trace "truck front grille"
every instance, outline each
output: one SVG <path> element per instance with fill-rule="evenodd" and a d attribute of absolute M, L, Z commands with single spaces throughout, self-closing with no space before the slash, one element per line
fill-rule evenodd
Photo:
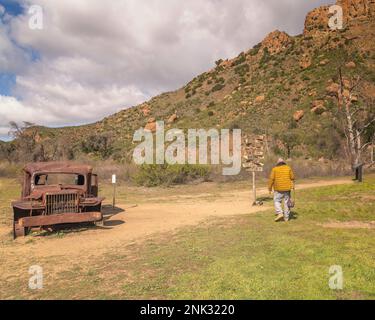
<path fill-rule="evenodd" d="M 45 207 L 46 205 L 45 214 L 48 215 L 54 214 L 73 213 L 79 213 L 79 197 L 78 193 L 74 193 L 68 192 L 70 193 L 49 193 L 45 195 Z"/>

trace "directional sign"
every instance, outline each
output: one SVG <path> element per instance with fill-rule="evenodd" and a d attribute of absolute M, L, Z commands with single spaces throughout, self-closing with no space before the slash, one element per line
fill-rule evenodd
<path fill-rule="evenodd" d="M 258 172 L 262 172 L 264 164 L 260 161 L 265 158 L 264 153 L 264 144 L 266 137 L 263 135 L 255 135 L 251 136 L 245 136 L 243 140 L 242 150 L 243 154 L 243 167 L 248 171 Z"/>
<path fill-rule="evenodd" d="M 242 167 L 247 171 L 252 172 L 253 182 L 253 205 L 263 204 L 261 203 L 263 202 L 257 201 L 256 190 L 256 172 L 263 172 L 264 165 L 261 160 L 265 158 L 264 153 L 264 144 L 266 139 L 266 135 L 257 135 L 255 136 L 245 136 L 243 140 L 242 147 L 243 162 Z"/>

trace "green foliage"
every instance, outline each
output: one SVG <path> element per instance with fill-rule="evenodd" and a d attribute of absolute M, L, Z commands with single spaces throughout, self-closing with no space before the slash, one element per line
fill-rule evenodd
<path fill-rule="evenodd" d="M 236 66 L 241 64 L 245 62 L 246 62 L 246 57 L 244 53 L 242 52 L 238 57 L 233 63 L 233 66 Z"/>
<path fill-rule="evenodd" d="M 220 59 L 215 62 L 216 66 L 219 66 L 223 61 L 223 59 Z"/>
<path fill-rule="evenodd" d="M 254 46 L 252 50 L 250 51 L 250 55 L 253 56 L 254 56 L 258 54 L 262 44 L 260 43 L 258 43 L 258 44 Z"/>
<path fill-rule="evenodd" d="M 225 86 L 225 84 L 219 83 L 217 84 L 212 88 L 212 92 L 214 92 L 222 90 Z"/>
<path fill-rule="evenodd" d="M 149 187 L 154 187 L 162 185 L 167 186 L 175 184 L 183 184 L 189 181 L 199 179 L 207 180 L 210 173 L 210 170 L 208 166 L 196 165 L 171 165 L 165 164 L 163 165 L 144 165 L 140 167 L 138 171 L 133 178 L 135 182 L 139 185 Z"/>
<path fill-rule="evenodd" d="M 266 63 L 270 61 L 271 57 L 270 53 L 269 52 L 268 48 L 264 48 L 263 51 L 263 55 L 260 61 L 260 64 L 261 66 L 266 64 Z"/>
<path fill-rule="evenodd" d="M 235 73 L 241 76 L 242 77 L 251 70 L 250 69 L 250 68 L 248 64 L 244 64 L 237 66 L 235 69 Z"/>
<path fill-rule="evenodd" d="M 108 158 L 112 155 L 114 151 L 113 145 L 113 137 L 111 133 L 106 133 L 102 134 L 98 134 L 100 135 L 95 134 L 88 137 L 88 139 L 84 140 L 81 144 L 81 148 L 84 153 L 93 153 L 99 156 L 103 159 L 107 159 Z"/>

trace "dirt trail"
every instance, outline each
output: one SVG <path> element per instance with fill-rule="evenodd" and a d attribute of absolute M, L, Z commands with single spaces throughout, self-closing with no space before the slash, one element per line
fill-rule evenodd
<path fill-rule="evenodd" d="M 269 202 L 262 207 L 254 207 L 250 205 L 251 194 L 250 190 L 231 191 L 221 191 L 214 194 L 199 194 L 189 198 L 184 194 L 168 197 L 153 198 L 154 201 L 134 206 L 130 204 L 118 204 L 118 209 L 115 213 L 106 208 L 107 218 L 105 229 L 90 229 L 85 231 L 70 233 L 61 238 L 49 237 L 28 237 L 18 239 L 14 242 L 0 247 L 0 256 L 5 258 L 10 256 L 31 255 L 35 258 L 43 258 L 55 256 L 67 256 L 74 259 L 74 257 L 81 259 L 97 255 L 120 246 L 125 246 L 138 241 L 142 241 L 153 234 L 173 231 L 182 227 L 196 225 L 205 221 L 210 218 L 248 214 L 268 210 L 273 203 Z M 298 185 L 298 189 L 302 189 L 351 183 L 350 179 L 336 179 Z M 267 189 L 258 189 L 258 195 L 263 196 L 268 195 Z M 0 236 L 10 232 L 8 228 L 0 227 Z"/>

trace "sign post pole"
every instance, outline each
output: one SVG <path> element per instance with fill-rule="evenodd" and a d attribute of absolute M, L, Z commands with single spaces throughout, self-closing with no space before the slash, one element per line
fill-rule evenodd
<path fill-rule="evenodd" d="M 262 135 L 261 135 L 251 137 L 247 136 L 243 138 L 242 146 L 243 162 L 242 167 L 246 169 L 247 172 L 252 172 L 252 185 L 253 189 L 252 191 L 253 195 L 252 196 L 253 200 L 252 205 L 254 206 L 263 204 L 262 201 L 257 201 L 256 184 L 256 172 L 263 172 L 263 168 L 264 164 L 262 163 L 262 159 L 264 159 L 264 145 L 266 137 Z"/>
<path fill-rule="evenodd" d="M 257 203 L 256 188 L 256 175 L 255 171 L 252 172 L 253 188 L 253 205 L 254 207 Z"/>
<path fill-rule="evenodd" d="M 117 181 L 116 176 L 115 174 L 113 175 L 112 176 L 113 192 L 113 202 L 112 204 L 114 210 L 116 203 L 116 179 Z"/>

